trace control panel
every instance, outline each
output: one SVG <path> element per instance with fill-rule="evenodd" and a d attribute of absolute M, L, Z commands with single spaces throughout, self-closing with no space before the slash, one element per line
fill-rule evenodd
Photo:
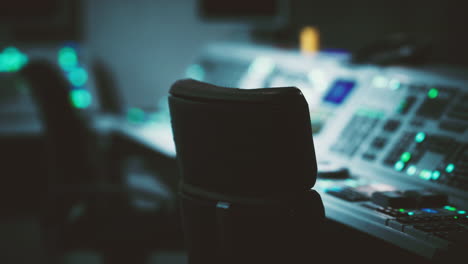
<path fill-rule="evenodd" d="M 454 251 L 463 252 L 462 248 L 468 247 L 468 70 L 430 67 L 425 68 L 385 67 L 370 65 L 353 65 L 348 62 L 348 55 L 341 53 L 322 53 L 307 55 L 292 51 L 228 44 L 216 44 L 208 47 L 197 62 L 188 68 L 187 77 L 223 86 L 246 88 L 293 86 L 300 88 L 309 104 L 315 146 L 318 160 L 319 178 L 315 187 L 321 193 L 326 209 L 327 217 L 387 241 L 429 259 L 452 255 Z"/>
<path fill-rule="evenodd" d="M 349 56 L 344 53 L 332 53 L 302 54 L 298 52 L 268 47 L 219 43 L 208 46 L 200 55 L 199 59 L 186 68 L 186 77 L 228 87 L 251 88 L 297 86 L 301 90 L 309 105 L 314 141 L 319 172 L 315 189 L 321 193 L 328 218 L 383 240 L 427 259 L 448 259 L 452 256 L 464 255 L 468 245 L 468 70 L 443 67 L 383 67 L 372 65 L 354 65 L 349 63 Z M 128 114 L 129 122 L 113 126 L 146 145 L 174 158 L 175 152 L 166 97 L 162 98 L 157 111 L 148 115 L 139 109 L 131 109 Z M 71 92 L 75 91 L 77 107 L 81 108 L 92 107 L 90 96 L 83 92 L 88 83 L 87 74 L 83 75 L 82 68 L 74 59 L 74 50 L 68 46 L 52 53 L 53 58 L 57 56 L 65 73 L 75 87 L 71 87 Z M 15 100 L 15 110 L 19 96 L 8 94 L 2 97 L 3 102 Z M 102 125 L 108 119 L 98 117 L 96 123 Z M 10 113 L 9 107 L 3 107 L 2 112 Z"/>

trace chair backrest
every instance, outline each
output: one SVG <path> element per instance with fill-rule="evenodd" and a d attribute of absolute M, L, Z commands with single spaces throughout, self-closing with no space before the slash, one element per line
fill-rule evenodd
<path fill-rule="evenodd" d="M 122 106 L 122 99 L 118 91 L 114 77 L 109 69 L 103 61 L 97 59 L 93 61 L 92 70 L 96 84 L 96 90 L 99 100 L 100 110 L 105 113 L 116 114 L 123 114 L 124 110 Z"/>
<path fill-rule="evenodd" d="M 319 231 L 324 218 L 324 210 L 320 195 L 311 189 L 315 183 L 317 171 L 308 106 L 299 89 L 293 87 L 246 90 L 220 87 L 192 80 L 182 80 L 175 83 L 170 90 L 169 104 L 179 166 L 182 181 L 180 187 L 182 216 L 189 264 L 224 263 L 307 263 L 317 251 L 316 246 L 320 238 Z"/>
<path fill-rule="evenodd" d="M 87 122 L 83 119 L 78 110 L 72 104 L 70 98 L 70 84 L 58 67 L 47 61 L 32 61 L 21 70 L 21 74 L 29 84 L 34 99 L 35 99 L 45 132 L 47 146 L 53 166 L 54 173 L 52 173 L 54 179 L 48 179 L 54 183 L 83 183 L 92 178 L 90 170 L 90 141 L 91 135 Z"/>
<path fill-rule="evenodd" d="M 317 169 L 308 106 L 300 90 L 294 87 L 254 89 L 237 89 L 220 87 L 188 79 L 175 82 L 170 91 L 169 103 L 178 159 L 182 175 L 183 190 L 198 195 L 210 195 L 217 199 L 231 201 L 248 198 L 259 199 L 277 199 L 281 200 L 312 188 L 316 180 Z"/>

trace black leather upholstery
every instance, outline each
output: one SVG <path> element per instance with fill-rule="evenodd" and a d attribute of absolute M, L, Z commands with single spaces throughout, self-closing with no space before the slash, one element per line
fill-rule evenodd
<path fill-rule="evenodd" d="M 317 171 L 308 106 L 299 89 L 294 87 L 245 90 L 220 87 L 192 80 L 182 80 L 175 83 L 170 90 L 169 104 L 178 160 L 182 179 L 180 193 L 182 214 L 189 264 L 288 263 L 310 263 L 311 257 L 320 251 L 321 230 L 324 219 L 324 208 L 319 194 L 311 189 L 315 183 Z"/>
<path fill-rule="evenodd" d="M 72 105 L 69 94 L 69 84 L 58 68 L 52 64 L 46 61 L 32 61 L 20 72 L 32 86 L 31 92 L 36 100 L 47 140 L 48 151 L 51 156 L 50 161 L 54 163 L 51 167 L 55 170 L 51 177 L 61 176 L 59 178 L 49 179 L 56 184 L 84 184 L 92 182 L 95 178 L 92 172 L 94 160 L 91 156 L 95 151 L 90 143 L 92 135 L 86 121 Z M 67 174 L 67 178 L 62 176 Z"/>
<path fill-rule="evenodd" d="M 170 91 L 169 101 L 178 158 L 182 174 L 184 191 L 191 193 L 228 201 L 263 200 L 282 200 L 293 198 L 298 192 L 309 190 L 315 183 L 317 171 L 308 106 L 300 90 L 294 87 L 259 89 L 246 90 L 220 87 L 192 80 L 182 80 L 175 83 Z"/>

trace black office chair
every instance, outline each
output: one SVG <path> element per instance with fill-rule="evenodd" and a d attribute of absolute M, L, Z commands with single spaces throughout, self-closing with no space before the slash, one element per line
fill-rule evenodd
<path fill-rule="evenodd" d="M 116 157 L 107 150 L 100 148 L 98 135 L 93 132 L 92 124 L 71 103 L 69 97 L 69 84 L 57 67 L 46 61 L 31 61 L 20 73 L 29 83 L 40 113 L 45 131 L 51 171 L 47 180 L 47 189 L 44 194 L 45 198 L 41 224 L 47 250 L 46 263 L 57 263 L 65 252 L 75 249 L 89 249 L 96 250 L 103 255 L 106 263 L 144 263 L 152 250 L 162 246 L 177 227 L 171 217 L 174 200 L 171 196 L 171 190 L 162 184 L 160 190 L 153 191 L 131 188 L 123 180 L 125 176 Z M 142 209 L 131 199 L 135 197 L 157 206 Z M 111 146 L 116 148 L 116 141 Z"/>
<path fill-rule="evenodd" d="M 119 115 L 124 115 L 124 107 L 123 101 L 119 92 L 117 91 L 115 79 L 109 68 L 103 61 L 99 59 L 95 59 L 92 64 L 92 70 L 94 77 L 96 85 L 96 91 L 99 98 L 100 104 L 100 110 L 105 113 Z"/>
<path fill-rule="evenodd" d="M 179 166 L 182 177 L 180 189 L 183 223 L 190 264 L 221 263 L 310 263 L 320 250 L 321 229 L 324 218 L 324 209 L 320 196 L 312 188 L 316 179 L 317 171 L 308 106 L 300 90 L 293 87 L 245 90 L 220 87 L 192 80 L 182 80 L 175 83 L 170 90 L 169 103 Z"/>

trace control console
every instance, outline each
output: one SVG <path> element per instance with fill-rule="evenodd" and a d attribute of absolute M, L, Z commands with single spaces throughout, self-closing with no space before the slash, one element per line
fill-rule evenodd
<path fill-rule="evenodd" d="M 468 246 L 468 70 L 429 67 L 425 68 L 386 67 L 350 64 L 347 55 L 342 53 L 320 53 L 313 55 L 306 55 L 293 51 L 229 44 L 217 44 L 208 47 L 201 55 L 199 60 L 188 68 L 188 77 L 224 86 L 246 88 L 293 86 L 300 88 L 309 104 L 320 177 L 315 188 L 322 194 L 328 218 L 389 242 L 425 258 L 433 260 L 461 254 Z"/>

